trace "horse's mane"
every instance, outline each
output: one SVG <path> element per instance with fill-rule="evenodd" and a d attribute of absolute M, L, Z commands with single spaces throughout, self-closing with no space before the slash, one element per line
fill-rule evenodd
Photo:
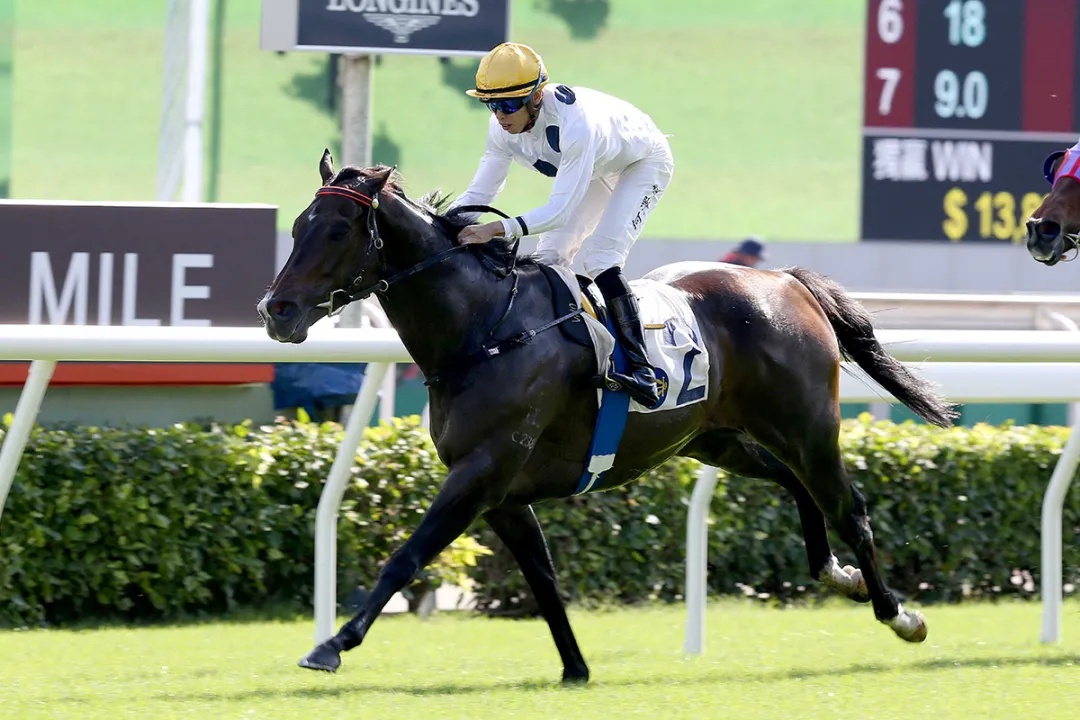
<path fill-rule="evenodd" d="M 462 228 L 477 224 L 474 214 L 447 210 L 454 196 L 439 189 L 432 190 L 416 200 L 411 199 L 405 194 L 403 177 L 396 170 L 384 165 L 362 168 L 350 165 L 342 167 L 331 180 L 329 184 L 346 184 L 357 179 L 366 179 L 391 169 L 391 173 L 384 186 L 401 199 L 429 215 L 438 229 L 450 238 L 455 238 Z M 506 242 L 496 240 L 486 244 L 474 246 L 480 255 L 499 266 L 506 267 L 512 262 L 516 247 Z M 517 257 L 516 266 L 536 264 L 535 256 L 529 255 Z"/>

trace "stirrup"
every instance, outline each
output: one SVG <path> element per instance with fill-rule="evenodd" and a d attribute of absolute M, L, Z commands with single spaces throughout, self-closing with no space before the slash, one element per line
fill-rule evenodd
<path fill-rule="evenodd" d="M 621 381 L 614 377 L 614 370 L 612 362 L 609 357 L 605 363 L 604 371 L 600 374 L 593 377 L 593 383 L 595 387 L 602 389 L 606 389 L 612 392 L 618 392 L 624 390 L 628 390 Z"/>

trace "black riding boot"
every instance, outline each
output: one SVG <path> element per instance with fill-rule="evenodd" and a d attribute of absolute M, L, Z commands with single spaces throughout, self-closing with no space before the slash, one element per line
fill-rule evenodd
<path fill-rule="evenodd" d="M 636 299 L 618 267 L 612 267 L 596 277 L 596 285 L 603 295 L 615 329 L 618 341 L 630 365 L 628 376 L 609 369 L 606 379 L 616 381 L 641 405 L 651 407 L 659 401 L 656 379 L 653 368 L 647 357 L 643 330 Z"/>

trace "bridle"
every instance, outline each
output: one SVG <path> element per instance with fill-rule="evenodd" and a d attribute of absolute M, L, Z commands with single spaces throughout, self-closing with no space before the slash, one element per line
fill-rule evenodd
<path fill-rule="evenodd" d="M 325 308 L 329 317 L 339 314 L 348 304 L 365 299 L 375 293 L 383 294 L 394 284 L 437 264 L 453 254 L 467 249 L 466 245 L 454 245 L 408 268 L 364 287 L 363 273 L 357 274 L 346 288 L 334 289 L 327 300 L 314 306 L 318 308 Z M 316 197 L 327 196 L 344 197 L 370 209 L 367 216 L 367 230 L 369 237 L 369 252 L 373 251 L 377 254 L 379 269 L 386 269 L 387 265 L 382 252 L 384 242 L 380 236 L 376 217 L 379 206 L 378 194 L 369 195 L 348 187 L 334 186 L 325 186 L 316 191 Z"/>

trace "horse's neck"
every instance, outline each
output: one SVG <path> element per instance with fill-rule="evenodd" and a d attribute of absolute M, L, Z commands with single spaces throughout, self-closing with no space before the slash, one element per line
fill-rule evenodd
<path fill-rule="evenodd" d="M 513 281 L 511 277 L 500 281 L 484 269 L 469 252 L 460 252 L 390 288 L 382 297 L 382 304 L 388 318 L 416 363 L 427 377 L 437 373 L 450 361 L 477 348 L 491 329 L 491 317 L 504 309 Z M 395 261 L 395 267 L 402 268 L 414 265 L 439 250 L 433 247 L 427 247 L 419 253 L 408 253 Z M 395 239 L 388 239 L 387 248 Z"/>
<path fill-rule="evenodd" d="M 493 315 L 497 318 L 507 301 L 512 278 L 497 283 L 493 277 L 479 277 L 479 264 L 472 258 L 460 254 L 412 278 L 410 282 L 389 290 L 384 296 L 383 305 L 389 319 L 416 363 L 427 377 L 431 377 L 456 358 L 479 347 L 491 329 Z"/>

